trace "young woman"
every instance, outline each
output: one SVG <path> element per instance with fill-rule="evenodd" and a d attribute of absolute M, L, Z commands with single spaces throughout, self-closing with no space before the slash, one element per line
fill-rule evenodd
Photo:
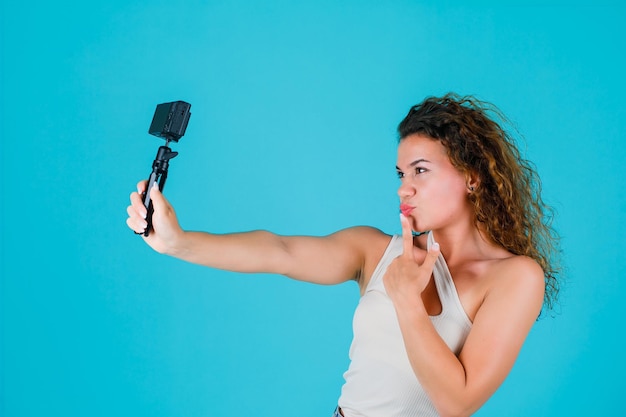
<path fill-rule="evenodd" d="M 472 98 L 449 94 L 440 98 L 430 97 L 412 108 L 398 127 L 400 139 L 397 158 L 402 236 L 391 236 L 371 227 L 351 227 L 323 237 L 281 236 L 265 231 L 220 235 L 181 230 L 171 205 L 156 188 L 151 193 L 154 206 L 153 232 L 144 240 L 157 251 L 194 263 L 231 271 L 273 273 L 320 284 L 335 284 L 351 280 L 357 280 L 362 296 L 354 316 L 354 337 L 350 352 L 351 361 L 335 414 L 347 417 L 464 416 L 472 414 L 495 392 L 510 371 L 528 333 L 544 306 L 550 308 L 558 290 L 554 261 L 559 242 L 549 224 L 548 210 L 541 200 L 539 180 L 534 170 L 520 155 L 511 138 L 495 120 L 503 118 L 495 107 Z M 140 194 L 146 189 L 143 181 L 131 195 L 127 223 L 134 232 L 143 232 L 147 225 Z"/>

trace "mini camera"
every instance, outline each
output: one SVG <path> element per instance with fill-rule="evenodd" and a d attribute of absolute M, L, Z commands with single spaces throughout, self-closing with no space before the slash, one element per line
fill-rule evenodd
<path fill-rule="evenodd" d="M 166 139 L 166 141 L 173 141 L 177 142 L 185 133 L 190 116 L 190 104 L 183 101 L 175 101 L 177 102 L 164 103 L 157 105 L 149 130 L 149 134 Z"/>
<path fill-rule="evenodd" d="M 178 142 L 185 133 L 189 119 L 191 115 L 190 110 L 191 105 L 183 101 L 176 101 L 174 102 L 164 103 L 157 105 L 148 133 L 166 140 L 165 146 L 159 147 L 157 154 L 152 166 L 152 171 L 149 177 L 147 188 L 143 195 L 143 203 L 147 210 L 147 215 L 146 219 L 148 224 L 143 234 L 148 237 L 152 226 L 153 205 L 150 196 L 150 192 L 154 185 L 158 183 L 159 190 L 163 190 L 167 179 L 169 164 L 169 160 L 178 155 L 178 152 L 173 152 L 168 146 L 170 141 Z"/>

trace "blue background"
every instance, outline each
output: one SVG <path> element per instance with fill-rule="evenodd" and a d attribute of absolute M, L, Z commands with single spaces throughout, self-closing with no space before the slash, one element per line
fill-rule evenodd
<path fill-rule="evenodd" d="M 4 416 L 329 416 L 338 398 L 351 337 L 351 317 L 359 295 L 354 282 L 332 287 L 315 286 L 269 275 L 243 275 L 206 269 L 154 253 L 125 227 L 127 197 L 139 180 L 147 176 L 160 141 L 146 133 L 156 104 L 180 99 L 192 103 L 192 116 L 186 136 L 172 147 L 181 153 L 171 164 L 166 193 L 175 206 L 184 228 L 220 232 L 266 229 L 285 234 L 325 234 L 351 225 L 366 224 L 399 233 L 395 169 L 395 127 L 411 105 L 430 95 L 454 91 L 495 102 L 516 124 L 524 136 L 523 151 L 536 164 L 544 182 L 544 198 L 556 208 L 568 278 L 556 314 L 537 322 L 509 378 L 477 416 L 616 415 L 623 412 L 625 284 L 624 243 L 626 204 L 622 165 L 626 157 L 625 7 L 608 2 L 578 3 L 564 2 L 442 2 L 350 0 L 336 1 L 43 1 L 2 0 L 1 107 L 1 357 L 0 414 Z"/>

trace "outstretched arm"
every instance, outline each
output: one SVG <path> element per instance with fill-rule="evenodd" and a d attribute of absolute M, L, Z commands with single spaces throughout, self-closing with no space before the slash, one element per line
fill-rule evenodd
<path fill-rule="evenodd" d="M 346 229 L 324 237 L 297 236 L 281 236 L 265 231 L 257 231 L 220 235 L 201 232 L 190 232 L 182 230 L 178 223 L 174 209 L 156 187 L 150 190 L 154 208 L 152 220 L 154 230 L 144 240 L 157 252 L 167 254 L 186 261 L 215 268 L 239 272 L 273 273 L 285 275 L 295 279 L 321 284 L 335 284 L 360 278 L 367 263 L 368 253 L 380 246 L 372 243 L 383 241 L 385 235 L 378 230 L 366 227 L 357 227 Z M 145 220 L 146 210 L 142 203 L 140 194 L 145 188 L 145 182 L 139 182 L 138 191 L 131 194 L 131 204 L 127 210 L 129 216 L 127 222 L 128 226 L 137 233 L 143 232 L 147 224 Z"/>

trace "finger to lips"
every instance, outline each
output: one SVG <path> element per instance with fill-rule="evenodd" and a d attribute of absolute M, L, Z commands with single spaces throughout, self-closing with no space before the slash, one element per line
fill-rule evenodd
<path fill-rule="evenodd" d="M 403 246 L 403 254 L 413 256 L 413 235 L 411 226 L 407 218 L 402 214 L 400 214 L 401 224 L 402 228 Z"/>

